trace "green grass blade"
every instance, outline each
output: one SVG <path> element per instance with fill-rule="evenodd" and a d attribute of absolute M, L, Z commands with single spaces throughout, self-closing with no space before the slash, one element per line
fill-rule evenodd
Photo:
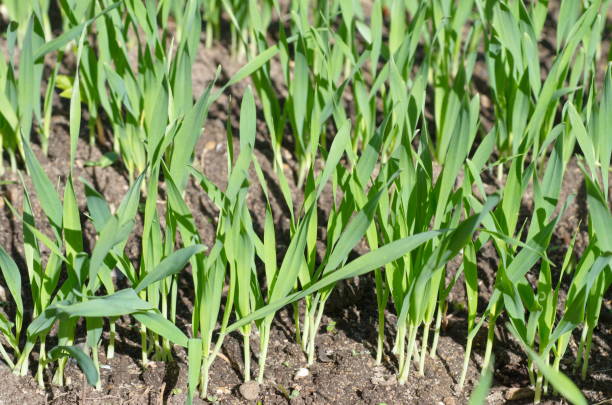
<path fill-rule="evenodd" d="M 4 280 L 9 290 L 17 308 L 18 314 L 22 316 L 24 309 L 21 294 L 21 276 L 18 267 L 5 250 L 0 245 L 0 267 Z"/>
<path fill-rule="evenodd" d="M 194 254 L 204 251 L 204 245 L 192 245 L 178 250 L 162 260 L 154 269 L 147 273 L 145 277 L 135 286 L 133 288 L 138 293 L 151 284 L 163 279 L 173 274 L 180 272 L 186 265 Z"/>
<path fill-rule="evenodd" d="M 229 333 L 255 320 L 260 319 L 274 313 L 279 309 L 286 305 L 299 300 L 339 281 L 347 278 L 359 276 L 381 267 L 388 263 L 393 261 L 417 248 L 424 243 L 445 232 L 446 231 L 429 231 L 392 242 L 362 256 L 356 259 L 339 269 L 331 273 L 302 291 L 295 293 L 283 298 L 271 299 L 270 303 L 238 321 L 232 324 L 226 328 L 225 333 Z"/>
<path fill-rule="evenodd" d="M 62 223 L 62 204 L 59 195 L 36 158 L 31 148 L 29 143 L 26 139 L 22 138 L 26 164 L 42 208 L 49 220 L 51 224 L 59 233 Z"/>
<path fill-rule="evenodd" d="M 134 318 L 148 328 L 148 329 L 161 336 L 180 346 L 187 347 L 189 339 L 176 325 L 164 317 L 156 310 L 149 310 L 151 311 L 133 313 Z"/>
<path fill-rule="evenodd" d="M 78 346 L 56 346 L 47 353 L 48 357 L 52 360 L 56 360 L 62 357 L 68 356 L 74 358 L 86 377 L 87 381 L 90 385 L 95 386 L 98 381 L 99 377 L 98 371 L 91 358 L 84 353 Z"/>
<path fill-rule="evenodd" d="M 188 391 L 186 403 L 189 405 L 193 404 L 193 399 L 196 393 L 196 389 L 198 385 L 200 377 L 200 371 L 202 363 L 202 339 L 188 339 L 187 349 L 188 347 Z"/>

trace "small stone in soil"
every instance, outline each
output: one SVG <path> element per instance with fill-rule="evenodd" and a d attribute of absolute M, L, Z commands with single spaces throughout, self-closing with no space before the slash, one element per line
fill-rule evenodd
<path fill-rule="evenodd" d="M 531 388 L 517 387 L 512 387 L 507 390 L 504 394 L 504 398 L 509 401 L 513 401 L 527 399 L 534 397 L 534 392 Z"/>
<path fill-rule="evenodd" d="M 495 391 L 488 395 L 487 399 L 487 403 L 492 404 L 496 404 L 505 402 L 504 401 L 504 397 L 501 391 Z"/>
<path fill-rule="evenodd" d="M 455 398 L 451 397 L 445 397 L 443 400 L 444 405 L 456 405 L 456 401 Z"/>
<path fill-rule="evenodd" d="M 307 377 L 309 374 L 309 370 L 306 368 L 300 368 L 296 373 L 294 377 L 294 380 L 296 380 Z"/>
<path fill-rule="evenodd" d="M 214 149 L 216 145 L 217 144 L 213 141 L 209 141 L 205 144 L 204 148 L 206 151 L 210 151 Z"/>
<path fill-rule="evenodd" d="M 258 398 L 260 389 L 258 384 L 254 381 L 244 382 L 239 388 L 239 393 L 247 400 L 251 400 L 249 401 L 255 400 Z"/>
<path fill-rule="evenodd" d="M 329 351 L 323 348 L 318 348 L 318 360 L 324 363 L 331 362 L 334 360 L 329 356 L 334 353 L 331 351 Z"/>

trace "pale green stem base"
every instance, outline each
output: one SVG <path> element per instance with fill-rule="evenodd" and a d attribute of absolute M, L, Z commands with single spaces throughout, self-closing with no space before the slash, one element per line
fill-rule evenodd
<path fill-rule="evenodd" d="M 29 366 L 29 356 L 34 347 L 34 343 L 27 341 L 24 349 L 20 355 L 18 360 L 13 369 L 13 373 L 21 376 L 25 376 L 27 374 Z"/>
<path fill-rule="evenodd" d="M 542 389 L 543 377 L 542 375 L 539 371 L 537 374 L 535 388 L 534 400 L 534 404 L 536 404 L 540 403 L 542 395 Z"/>
<path fill-rule="evenodd" d="M 592 343 L 593 329 L 594 328 L 588 328 L 587 336 L 586 341 L 586 347 L 583 353 L 583 360 L 581 373 L 581 377 L 583 381 L 585 380 L 587 376 L 588 366 L 591 348 Z"/>
<path fill-rule="evenodd" d="M 243 340 L 244 362 L 244 381 L 247 382 L 251 380 L 251 369 L 250 362 L 251 358 L 250 351 L 250 333 L 245 333 L 243 336 Z"/>
<path fill-rule="evenodd" d="M 95 385 L 95 389 L 98 391 L 102 390 L 101 389 L 101 385 L 100 372 L 99 362 L 98 347 L 97 345 L 93 347 L 92 348 L 92 357 L 94 365 L 98 373 L 98 378 Z"/>
<path fill-rule="evenodd" d="M 427 346 L 429 335 L 429 331 L 430 323 L 424 324 L 422 341 L 421 354 L 419 361 L 419 375 L 424 376 L 425 358 L 427 354 Z M 432 357 L 434 357 L 435 353 L 432 345 Z"/>
<path fill-rule="evenodd" d="M 260 384 L 264 383 L 263 382 L 269 342 L 270 324 L 264 320 L 260 334 L 260 343 L 259 366 L 257 381 Z"/>
<path fill-rule="evenodd" d="M 143 367 L 147 367 L 149 362 L 148 355 L 148 351 L 147 346 L 148 348 L 147 339 L 147 331 L 145 327 L 141 325 L 140 335 L 141 337 L 141 359 L 142 365 Z"/>
<path fill-rule="evenodd" d="M 110 359 L 114 358 L 115 347 L 116 335 L 116 324 L 114 320 L 111 320 L 110 324 L 109 343 L 107 349 L 107 358 Z"/>
<path fill-rule="evenodd" d="M 444 305 L 440 304 L 438 306 L 436 319 L 434 335 L 432 344 L 431 348 L 430 357 L 434 360 L 437 356 L 437 347 L 439 339 L 441 328 L 441 323 L 443 315 L 442 313 L 443 309 L 442 310 L 443 306 Z"/>
<path fill-rule="evenodd" d="M 484 371 L 488 369 L 491 358 L 495 335 L 495 319 L 491 318 L 489 321 L 486 346 L 485 350 L 485 354 L 482 366 L 482 370 Z"/>
<path fill-rule="evenodd" d="M 404 363 L 405 350 L 404 349 L 405 345 L 406 333 L 406 325 L 402 325 L 398 327 L 395 343 L 392 352 L 394 354 L 398 357 L 398 367 L 401 369 Z"/>
<path fill-rule="evenodd" d="M 409 375 L 414 351 L 418 327 L 411 325 L 409 333 L 408 344 L 403 364 L 400 371 L 399 380 L 400 385 L 405 384 Z"/>
<path fill-rule="evenodd" d="M 323 314 L 325 301 L 321 300 L 319 303 L 317 312 L 316 317 L 312 326 L 310 332 L 308 351 L 308 365 L 314 364 L 315 356 L 316 340 L 317 332 L 319 329 Z"/>
<path fill-rule="evenodd" d="M 468 338 L 466 346 L 466 349 L 464 358 L 463 367 L 459 382 L 459 391 L 462 391 L 464 386 L 470 359 L 471 355 L 472 346 L 473 342 L 473 338 Z"/>
<path fill-rule="evenodd" d="M 36 377 L 36 379 L 39 385 L 39 387 L 44 388 L 44 370 L 46 366 L 46 356 L 45 341 L 43 340 L 40 345 L 40 353 L 37 370 Z"/>

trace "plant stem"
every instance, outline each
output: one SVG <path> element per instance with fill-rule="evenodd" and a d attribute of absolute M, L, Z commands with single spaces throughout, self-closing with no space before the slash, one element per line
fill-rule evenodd
<path fill-rule="evenodd" d="M 110 326 L 109 343 L 107 349 L 107 358 L 110 359 L 114 358 L 115 345 L 116 335 L 116 323 L 115 319 L 111 319 L 110 322 Z"/>
<path fill-rule="evenodd" d="M 55 373 L 52 380 L 53 384 L 60 386 L 64 386 L 64 369 L 66 364 L 67 358 L 63 357 L 58 360 L 58 365 Z"/>
<path fill-rule="evenodd" d="M 406 352 L 406 356 L 405 356 L 403 365 L 401 369 L 399 380 L 400 385 L 404 385 L 407 380 L 410 370 L 412 359 L 418 328 L 418 326 L 410 325 L 408 344 Z"/>
<path fill-rule="evenodd" d="M 304 348 L 302 338 L 301 330 L 300 326 L 299 309 L 298 302 L 295 302 L 291 305 L 293 306 L 294 320 L 294 321 L 296 332 L 295 331 L 296 337 L 296 341 L 299 346 L 303 348 Z M 304 319 L 304 323 L 306 323 L 306 316 Z M 303 326 L 306 328 L 306 325 Z"/>
<path fill-rule="evenodd" d="M 494 330 L 495 332 L 495 324 L 496 318 L 490 315 L 489 321 L 485 354 L 482 366 L 483 371 L 488 369 L 491 358 L 495 335 Z"/>
<path fill-rule="evenodd" d="M 311 329 L 310 334 L 308 352 L 308 365 L 314 364 L 315 352 L 317 331 L 319 330 L 320 325 L 324 311 L 325 299 L 321 299 L 318 305 L 318 309 L 316 312 L 316 317 L 314 320 L 314 324 Z"/>
<path fill-rule="evenodd" d="M 162 281 L 162 294 L 161 301 L 162 309 L 162 315 L 168 320 L 168 301 L 167 297 L 168 293 L 167 288 L 166 281 Z M 170 361 L 171 357 L 170 343 L 166 337 L 162 337 L 162 344 L 160 348 L 162 355 L 161 357 L 166 361 Z M 158 339 L 155 339 L 156 343 L 158 342 Z M 158 344 L 155 346 L 159 346 Z"/>
<path fill-rule="evenodd" d="M 574 371 L 578 370 L 578 369 L 581 365 L 583 358 L 584 347 L 586 339 L 587 331 L 587 327 L 585 326 L 582 331 L 581 337 L 578 349 L 574 366 Z"/>
<path fill-rule="evenodd" d="M 92 357 L 94 365 L 98 373 L 98 378 L 96 382 L 95 389 L 99 391 L 101 388 L 100 369 L 99 364 L 98 345 L 96 344 L 91 348 L 92 352 Z"/>
<path fill-rule="evenodd" d="M 430 323 L 425 323 L 424 325 L 422 341 L 421 354 L 419 361 L 419 375 L 423 376 L 424 374 L 425 359 L 427 350 L 427 346 L 429 334 L 429 331 Z M 432 348 L 432 357 L 434 356 L 433 347 Z M 434 340 L 435 342 L 435 337 Z"/>
<path fill-rule="evenodd" d="M 148 365 L 147 342 L 147 330 L 145 326 L 141 325 L 140 331 L 141 341 L 141 356 L 142 366 L 145 367 Z"/>
<path fill-rule="evenodd" d="M 205 33 L 205 46 L 208 50 L 212 47 L 213 41 L 213 28 L 212 24 L 209 20 L 206 25 Z"/>
<path fill-rule="evenodd" d="M 45 345 L 46 347 L 45 339 L 42 339 L 40 345 L 40 352 L 37 370 L 36 377 L 36 379 L 40 387 L 43 388 L 44 386 L 44 379 L 43 381 L 44 374 L 44 370 L 46 362 L 46 354 Z"/>
<path fill-rule="evenodd" d="M 224 318 L 221 329 L 221 334 L 218 339 L 212 352 L 213 353 L 209 353 L 209 349 L 210 343 L 206 344 L 203 352 L 205 356 L 202 363 L 201 374 L 200 390 L 200 394 L 201 398 L 207 398 L 207 393 L 209 378 L 209 373 L 210 367 L 214 361 L 219 352 L 225 337 L 223 333 L 227 324 L 227 320 Z"/>
<path fill-rule="evenodd" d="M 251 378 L 250 371 L 251 368 L 250 363 L 250 332 L 243 332 L 243 339 L 244 361 L 244 382 L 248 382 Z"/>
<path fill-rule="evenodd" d="M 306 302 L 306 307 L 303 319 L 303 329 L 301 335 L 301 345 L 302 349 L 306 354 L 309 346 L 310 331 L 311 325 L 315 322 L 312 320 L 315 316 L 311 313 L 315 310 L 311 307 L 312 303 Z"/>
<path fill-rule="evenodd" d="M 437 347 L 439 339 L 440 334 L 442 317 L 443 317 L 444 303 L 439 303 L 437 310 L 437 314 L 436 319 L 434 335 L 432 344 L 431 348 L 430 357 L 435 360 L 436 357 Z"/>
<path fill-rule="evenodd" d="M 170 318 L 169 318 L 172 323 L 176 323 L 176 311 L 177 307 L 178 287 L 178 276 L 175 275 L 172 279 L 171 287 L 170 312 Z"/>
<path fill-rule="evenodd" d="M 387 300 L 385 286 L 380 269 L 375 269 L 375 276 L 377 299 L 377 310 L 378 320 L 377 341 L 376 365 L 380 365 L 382 363 L 382 359 L 384 347 L 384 332 L 385 322 L 384 311 L 386 306 Z"/>
<path fill-rule="evenodd" d="M 463 389 L 466 377 L 469 364 L 469 361 L 471 354 L 473 339 L 473 337 L 468 337 L 464 359 L 462 372 L 460 377 L 459 384 L 459 391 L 462 391 Z"/>
<path fill-rule="evenodd" d="M 24 349 L 21 353 L 18 360 L 13 369 L 13 373 L 21 376 L 25 376 L 27 373 L 29 365 L 29 356 L 34 347 L 34 341 L 28 340 L 25 345 Z"/>
<path fill-rule="evenodd" d="M 399 325 L 397 331 L 396 340 L 392 351 L 398 358 L 398 366 L 400 370 L 403 366 L 405 353 L 404 351 L 406 332 L 406 325 Z"/>
<path fill-rule="evenodd" d="M 535 386 L 536 380 L 535 382 L 534 369 L 534 365 L 531 359 L 528 359 L 527 367 L 528 375 L 530 382 L 531 385 Z"/>
<path fill-rule="evenodd" d="M 557 347 L 555 355 L 555 359 L 553 365 L 554 369 L 559 372 L 560 368 L 560 363 L 563 357 L 567 347 L 571 333 L 570 331 L 565 334 L 560 336 L 557 342 Z M 557 395 L 557 390 L 553 388 L 553 394 Z"/>
<path fill-rule="evenodd" d="M 265 367 L 266 362 L 269 343 L 270 324 L 264 320 L 260 334 L 260 343 L 259 366 L 259 370 L 257 380 L 259 384 L 263 383 Z"/>
<path fill-rule="evenodd" d="M 14 151 L 9 149 L 9 151 L 8 149 L 10 163 L 12 172 L 16 172 L 17 170 L 17 164 L 16 157 Z"/>
<path fill-rule="evenodd" d="M 210 364 L 208 363 L 208 359 L 209 358 L 205 357 L 201 368 L 200 391 L 200 396 L 201 398 L 205 398 L 207 397 L 207 393 L 209 380 L 209 372 Z"/>
<path fill-rule="evenodd" d="M 583 355 L 583 361 L 581 373 L 581 377 L 583 381 L 586 379 L 591 348 L 593 332 L 593 328 L 589 326 L 588 328 L 586 344 L 586 350 L 584 350 Z"/>
<path fill-rule="evenodd" d="M 209 367 L 210 345 L 210 339 L 202 338 L 203 345 L 202 350 L 203 356 L 201 365 L 200 376 L 199 393 L 201 398 L 206 398 L 208 384 L 209 378 Z"/>
<path fill-rule="evenodd" d="M 535 388 L 534 400 L 534 404 L 538 404 L 541 400 L 542 390 L 543 376 L 542 374 L 538 369 L 537 374 Z"/>
<path fill-rule="evenodd" d="M 89 136 L 89 140 L 90 146 L 96 145 L 95 144 L 96 138 L 96 118 L 92 116 L 92 117 L 89 118 L 88 122 Z"/>

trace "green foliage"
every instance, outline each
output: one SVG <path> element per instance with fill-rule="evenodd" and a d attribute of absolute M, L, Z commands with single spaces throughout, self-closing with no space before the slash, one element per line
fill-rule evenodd
<path fill-rule="evenodd" d="M 469 403 L 485 401 L 495 367 L 493 355 L 496 327 L 506 327 L 525 351 L 536 403 L 551 386 L 573 403 L 585 403 L 581 392 L 558 370 L 576 330 L 580 331 L 575 365 L 584 380 L 602 304 L 612 282 L 612 219 L 609 197 L 612 113 L 612 67 L 609 62 L 600 84 L 608 0 L 560 2 L 554 39 L 545 38 L 544 24 L 552 10 L 548 1 L 494 0 L 373 1 L 301 0 L 282 4 L 269 0 L 122 0 L 58 0 L 53 11 L 49 0 L 3 1 L 5 54 L 0 60 L 0 149 L 22 181 L 23 205 L 5 204 L 23 226 L 23 262 L 0 246 L 0 275 L 10 303 L 0 313 L 0 359 L 24 376 L 37 349 L 37 381 L 43 385 L 46 368 L 54 369 L 53 383 L 63 384 L 67 357 L 74 357 L 90 383 L 100 389 L 98 350 L 105 343 L 108 357 L 114 356 L 117 319 L 128 315 L 138 323 L 142 366 L 153 360 L 171 361 L 175 346 L 186 348 L 189 364 L 187 402 L 208 397 L 209 371 L 230 332 L 243 336 L 242 378 L 251 379 L 251 337 L 257 332 L 259 343 L 257 381 L 263 383 L 272 324 L 278 310 L 293 304 L 297 340 L 312 365 L 326 305 L 338 283 L 357 277 L 374 277 L 377 311 L 377 364 L 385 358 L 386 310 L 391 307 L 396 316 L 393 352 L 397 357 L 399 383 L 407 383 L 414 361 L 423 376 L 427 357 L 435 357 L 451 290 L 463 281 L 468 334 L 460 387 L 464 385 L 476 334 L 487 323 L 482 378 Z M 84 165 L 124 172 L 131 186 L 116 209 L 88 181 L 75 179 L 82 135 L 107 150 L 102 159 Z M 219 100 L 227 100 L 227 177 L 217 185 L 196 158 L 211 106 L 219 110 Z M 68 148 L 63 179 L 51 179 L 36 155 L 48 153 L 58 96 L 67 99 Z M 230 76 L 221 65 L 200 94 L 194 94 L 195 61 L 222 46 L 228 34 L 231 57 L 244 65 Z M 554 235 L 565 214 L 583 195 L 588 209 L 582 236 L 577 228 L 559 263 Z M 195 182 L 215 207 L 214 242 L 208 247 L 188 195 Z M 488 245 L 498 256 L 489 301 L 481 305 L 480 251 Z M 176 320 L 179 292 L 186 281 L 194 302 L 191 323 L 185 331 Z M 564 181 L 575 163 L 584 179 L 584 189 L 566 197 Z M 541 58 L 544 40 L 553 42 L 546 62 Z M 74 345 L 84 326 L 86 351 Z M 138 245 L 138 258 L 127 251 L 129 239 Z M 236 114 L 233 98 L 221 98 L 230 92 L 241 100 Z M 254 197 L 262 200 L 257 216 L 252 210 Z M 584 252 L 574 242 L 586 235 Z M 50 13 L 60 16 L 51 26 Z"/>

